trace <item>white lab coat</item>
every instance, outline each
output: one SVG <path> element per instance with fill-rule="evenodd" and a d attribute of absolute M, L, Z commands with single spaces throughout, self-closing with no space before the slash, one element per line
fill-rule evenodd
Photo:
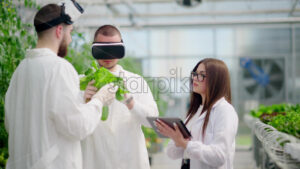
<path fill-rule="evenodd" d="M 127 81 L 127 88 L 134 98 L 135 103 L 133 109 L 129 110 L 124 104 L 116 100 L 109 106 L 109 115 L 107 121 L 101 121 L 93 134 L 82 141 L 83 159 L 84 169 L 150 169 L 148 155 L 145 143 L 144 135 L 141 129 L 142 125 L 150 127 L 150 126 L 146 119 L 147 116 L 158 116 L 158 109 L 151 92 L 145 80 L 140 76 L 127 71 L 118 65 L 117 71 L 112 73 L 119 75 Z"/>
<path fill-rule="evenodd" d="M 36 49 L 28 50 L 25 58 L 19 65 L 13 75 L 5 99 L 5 122 L 6 128 L 9 134 L 9 157 L 6 168 L 9 169 L 82 169 L 82 156 L 80 140 L 92 133 L 97 126 L 102 110 L 102 103 L 96 99 L 91 100 L 88 104 L 84 104 L 79 87 L 79 78 L 77 73 L 71 64 L 64 59 L 57 56 L 54 52 L 47 48 Z"/>
<path fill-rule="evenodd" d="M 205 112 L 200 116 L 195 116 L 192 118 L 198 118 L 190 126 L 189 130 L 191 131 L 192 136 L 192 140 L 188 142 L 186 149 L 180 147 L 176 147 L 172 139 L 169 143 L 167 149 L 167 154 L 170 158 L 174 159 L 183 158 L 185 153 L 185 157 L 190 159 L 190 169 L 233 169 L 233 162 L 235 150 L 235 137 L 237 132 L 238 122 L 238 118 L 237 114 L 232 105 L 227 102 L 223 97 L 213 105 L 210 116 L 204 139 L 202 142 L 202 127 L 204 122 Z"/>

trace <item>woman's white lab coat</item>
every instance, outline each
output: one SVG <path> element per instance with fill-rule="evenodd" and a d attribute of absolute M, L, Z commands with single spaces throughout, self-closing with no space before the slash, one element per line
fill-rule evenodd
<path fill-rule="evenodd" d="M 54 52 L 47 48 L 42 49 L 34 49 L 27 52 L 26 57 L 19 65 L 13 75 L 6 95 L 5 104 L 5 122 L 6 128 L 9 134 L 9 156 L 6 167 L 8 169 L 82 169 L 82 157 L 80 144 L 80 140 L 92 133 L 97 126 L 102 110 L 102 103 L 95 98 L 87 104 L 83 104 L 83 101 L 79 87 L 79 78 L 77 73 L 71 64 L 64 59 L 57 56 Z"/>
<path fill-rule="evenodd" d="M 147 116 L 158 116 L 158 109 L 149 87 L 144 79 L 140 76 L 125 70 L 120 66 L 118 64 L 117 71 L 113 73 L 125 79 L 128 89 L 134 98 L 135 103 L 133 109 L 129 110 L 124 104 L 116 100 L 109 106 L 109 115 L 107 121 L 101 121 L 93 134 L 85 139 L 82 143 L 83 155 L 83 161 L 84 169 L 150 169 L 148 155 L 145 142 L 145 138 L 141 128 L 142 125 L 150 127 L 146 119 Z"/>
<path fill-rule="evenodd" d="M 172 140 L 170 142 L 167 148 L 167 155 L 173 159 L 183 158 L 185 153 L 185 157 L 190 159 L 190 169 L 233 169 L 233 162 L 235 150 L 235 137 L 237 132 L 238 122 L 238 118 L 237 114 L 232 105 L 227 102 L 223 97 L 214 104 L 210 114 L 210 118 L 206 130 L 204 141 L 202 141 L 202 127 L 204 122 L 205 112 L 200 116 L 192 117 L 196 118 L 193 124 L 190 124 L 190 129 L 192 136 L 192 140 L 188 142 L 186 149 L 181 148 L 176 146 Z"/>

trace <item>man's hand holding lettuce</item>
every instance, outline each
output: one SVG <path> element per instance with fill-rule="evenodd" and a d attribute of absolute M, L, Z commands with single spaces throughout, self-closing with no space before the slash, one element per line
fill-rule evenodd
<path fill-rule="evenodd" d="M 92 67 L 93 68 L 89 68 L 85 73 L 85 77 L 82 77 L 80 80 L 80 90 L 85 90 L 88 85 L 88 84 L 90 81 L 95 80 L 94 86 L 98 89 L 99 89 L 105 85 L 111 83 L 112 83 L 116 86 L 118 86 L 118 89 L 116 93 L 116 99 L 120 101 L 122 101 L 124 98 L 124 94 L 128 92 L 124 85 L 123 78 L 115 76 L 109 71 L 105 68 L 104 67 L 98 68 L 96 63 L 94 62 L 93 61 L 91 65 Z"/>
<path fill-rule="evenodd" d="M 124 95 L 125 93 L 129 93 L 124 84 L 123 78 L 115 76 L 115 75 L 110 72 L 110 71 L 103 67 L 99 68 L 98 67 L 96 62 L 92 62 L 91 67 L 85 72 L 85 76 L 80 79 L 80 90 L 86 90 L 86 89 L 89 85 L 93 84 L 93 86 L 99 90 L 100 89 L 107 84 L 113 83 L 113 85 L 118 87 L 116 94 L 116 99 L 120 101 L 124 100 Z M 103 110 L 107 110 L 105 111 L 103 111 L 102 120 L 106 120 L 108 116 L 108 110 L 106 106 Z M 94 81 L 93 83 L 89 83 L 92 81 Z M 87 98 L 88 100 L 91 98 Z"/>

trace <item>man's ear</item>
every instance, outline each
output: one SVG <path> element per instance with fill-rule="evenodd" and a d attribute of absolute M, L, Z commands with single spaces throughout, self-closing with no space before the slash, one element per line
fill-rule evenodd
<path fill-rule="evenodd" d="M 63 26 L 62 25 L 58 25 L 55 30 L 55 34 L 58 39 L 61 39 L 63 36 Z"/>

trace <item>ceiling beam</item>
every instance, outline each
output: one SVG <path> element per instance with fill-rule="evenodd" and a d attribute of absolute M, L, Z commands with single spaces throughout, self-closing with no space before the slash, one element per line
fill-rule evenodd
<path fill-rule="evenodd" d="M 300 0 L 295 0 L 289 13 L 289 16 L 293 16 L 293 14 L 299 1 Z"/>
<path fill-rule="evenodd" d="M 290 17 L 286 18 L 267 18 L 269 19 L 263 18 L 260 19 L 256 18 L 252 18 L 236 20 L 218 20 L 206 21 L 190 22 L 192 21 L 180 22 L 176 21 L 168 20 L 168 22 L 154 22 L 140 23 L 134 27 L 130 22 L 126 23 L 122 22 L 124 23 L 118 25 L 119 27 L 130 28 L 151 28 L 172 27 L 183 27 L 204 26 L 237 26 L 252 25 L 256 25 L 260 24 L 264 25 L 271 24 L 295 24 L 300 23 L 300 17 Z M 97 23 L 90 21 L 92 22 L 82 22 L 77 25 L 79 27 L 96 28 L 103 23 Z"/>
<path fill-rule="evenodd" d="M 268 14 L 280 14 L 289 13 L 290 11 L 290 9 L 280 9 L 278 10 L 254 10 L 244 11 L 246 10 L 240 11 L 212 11 L 188 12 L 168 13 L 167 12 L 165 13 L 159 12 L 161 13 L 141 13 L 134 15 L 137 17 L 142 17 L 140 18 L 146 17 L 144 18 L 151 17 L 169 17 L 188 16 L 232 16 L 249 15 Z M 107 17 L 107 15 L 99 14 L 85 14 L 87 15 L 82 15 L 83 18 L 92 18 Z M 121 14 L 115 17 L 123 18 L 128 17 L 128 14 Z M 300 9 L 294 9 L 293 12 L 300 12 Z"/>
<path fill-rule="evenodd" d="M 105 5 L 106 3 L 113 4 L 123 4 L 124 2 L 124 0 L 108 0 L 104 1 L 94 0 L 76 0 L 82 5 Z M 174 0 L 131 0 L 130 2 L 134 4 L 147 4 L 152 3 L 150 4 L 159 3 L 172 3 L 176 1 Z"/>

